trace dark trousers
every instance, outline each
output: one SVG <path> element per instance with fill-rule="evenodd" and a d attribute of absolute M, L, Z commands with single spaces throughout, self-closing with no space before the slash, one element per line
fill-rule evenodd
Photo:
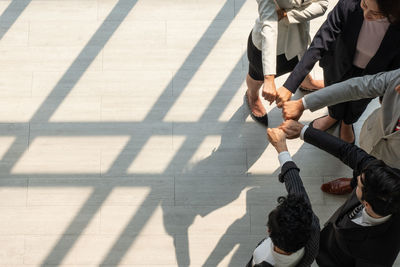
<path fill-rule="evenodd" d="M 372 99 L 371 97 L 366 99 L 362 99 L 354 101 L 350 101 L 341 103 L 328 107 L 329 115 L 333 118 L 339 121 L 343 120 L 345 124 L 352 124 L 358 121 L 364 111 Z M 343 79 L 343 81 L 349 79 L 362 76 L 364 70 L 354 66 L 346 74 Z"/>
<path fill-rule="evenodd" d="M 248 71 L 249 76 L 255 80 L 264 81 L 264 78 L 262 62 L 262 52 L 256 48 L 252 41 L 252 33 L 251 31 L 248 40 L 247 53 L 249 64 L 249 73 Z M 276 73 L 275 77 L 277 77 L 292 71 L 295 67 L 299 61 L 297 56 L 289 60 L 287 60 L 284 54 L 282 54 L 277 56 L 276 65 Z"/>

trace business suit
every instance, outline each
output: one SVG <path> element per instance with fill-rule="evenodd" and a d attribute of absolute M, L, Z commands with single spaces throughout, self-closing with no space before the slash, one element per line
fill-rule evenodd
<path fill-rule="evenodd" d="M 293 194 L 300 195 L 304 197 L 309 204 L 310 201 L 304 187 L 301 179 L 299 175 L 299 169 L 293 161 L 287 161 L 282 167 L 281 172 L 279 175 L 279 181 L 286 184 L 285 185 L 288 194 Z M 318 253 L 318 247 L 320 231 L 319 220 L 317 216 L 313 212 L 312 225 L 312 231 L 311 236 L 309 240 L 305 246 L 305 253 L 300 262 L 295 267 L 307 267 L 311 265 Z M 252 257 L 249 262 L 246 266 L 252 267 Z M 257 246 L 262 242 L 261 241 Z"/>
<path fill-rule="evenodd" d="M 400 94 L 395 91 L 395 87 L 400 85 L 400 69 L 392 71 L 355 78 L 339 83 L 335 84 L 313 93 L 305 96 L 304 100 L 308 109 L 314 111 L 325 106 L 352 100 L 382 96 L 382 105 L 369 116 L 364 123 L 360 135 L 360 147 L 373 156 L 384 161 L 387 165 L 400 169 L 400 131 L 394 132 L 394 130 L 400 117 Z"/>
<path fill-rule="evenodd" d="M 348 199 L 334 214 L 328 221 L 321 232 L 320 241 L 320 251 L 317 257 L 317 262 L 319 266 L 328 267 L 346 266 L 365 267 L 392 266 L 400 250 L 400 218 L 399 214 L 394 214 L 385 222 L 378 225 L 365 227 L 358 225 L 347 219 L 348 215 L 354 208 L 360 204 L 354 190 Z M 305 141 L 318 147 L 333 155 L 341 160 L 359 174 L 370 161 L 375 160 L 375 158 L 356 146 L 345 142 L 324 132 L 308 127 L 303 135 Z"/>
<path fill-rule="evenodd" d="M 360 69 L 354 71 L 353 61 L 356 50 L 358 38 L 364 20 L 363 11 L 360 5 L 360 0 L 340 0 L 335 7 L 329 14 L 327 19 L 316 34 L 310 46 L 302 58 L 283 85 L 285 87 L 294 93 L 303 80 L 313 67 L 318 60 L 324 72 L 324 78 L 326 86 L 354 77 L 379 73 L 377 72 L 388 71 L 400 68 L 400 48 L 400 28 L 394 25 L 390 25 L 376 53 L 370 60 L 365 69 Z M 359 100 L 359 109 L 354 110 L 355 115 L 350 117 L 346 123 L 350 124 L 358 120 L 364 110 L 369 102 L 368 100 Z M 344 119 L 334 115 L 340 114 L 339 110 L 330 109 L 330 115 L 336 119 Z"/>

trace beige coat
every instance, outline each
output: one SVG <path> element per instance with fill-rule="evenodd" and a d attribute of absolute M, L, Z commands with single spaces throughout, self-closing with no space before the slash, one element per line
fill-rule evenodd
<path fill-rule="evenodd" d="M 296 56 L 302 56 L 305 52 L 310 42 L 309 29 L 309 21 L 324 14 L 328 6 L 328 0 L 308 0 L 304 1 L 300 0 L 257 0 L 259 17 L 257 18 L 253 28 L 252 39 L 255 46 L 262 51 L 262 55 L 263 71 L 264 75 L 271 75 L 276 74 L 276 56 L 284 53 L 288 60 Z M 287 17 L 278 22 L 276 10 L 278 8 L 286 10 Z"/>
<path fill-rule="evenodd" d="M 373 98 L 379 96 L 383 96 L 382 105 L 371 114 L 364 123 L 360 135 L 360 147 L 377 158 L 382 160 L 391 167 L 400 168 L 400 131 L 394 132 L 394 130 L 400 117 L 400 94 L 395 91 L 395 87 L 400 84 L 400 69 L 397 70 L 361 77 L 351 79 L 340 83 L 334 84 L 304 97 L 306 107 L 312 111 L 326 106 L 348 101 L 366 98 Z"/>

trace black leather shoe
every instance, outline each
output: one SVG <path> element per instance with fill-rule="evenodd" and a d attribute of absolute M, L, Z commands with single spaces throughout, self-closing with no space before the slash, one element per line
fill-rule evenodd
<path fill-rule="evenodd" d="M 260 116 L 255 115 L 251 110 L 248 99 L 247 92 L 246 92 L 244 96 L 244 100 L 249 111 L 250 115 L 255 121 L 260 123 L 267 127 L 268 127 L 268 116 L 266 112 L 264 115 Z"/>

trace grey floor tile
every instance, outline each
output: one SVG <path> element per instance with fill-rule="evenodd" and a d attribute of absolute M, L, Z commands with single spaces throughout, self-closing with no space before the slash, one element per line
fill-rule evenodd
<path fill-rule="evenodd" d="M 28 206 L 80 206 L 84 204 L 90 205 L 98 207 L 105 206 L 150 205 L 157 205 L 161 202 L 167 205 L 173 204 L 174 196 L 174 181 L 173 177 L 163 176 L 158 177 L 121 177 L 99 178 L 65 178 L 61 177 L 45 178 L 30 178 L 28 190 Z"/>
<path fill-rule="evenodd" d="M 243 104 L 248 66 L 246 51 L 247 39 L 257 15 L 257 1 L 233 0 L 126 0 L 66 0 L 60 1 L 34 0 L 0 1 L 0 68 L 0 234 L 0 267 L 45 266 L 149 266 L 149 258 L 154 266 L 245 266 L 256 245 L 265 235 L 266 216 L 276 205 L 277 196 L 286 195 L 285 186 L 277 181 L 280 169 L 276 151 L 267 140 L 265 127 L 253 122 Z M 351 170 L 329 155 L 300 140 L 288 141 L 288 148 L 298 166 L 314 210 L 322 225 L 344 201 L 345 197 L 326 195 L 319 190 L 322 183 L 338 177 L 351 175 Z M 281 110 L 264 102 L 269 115 L 269 125 L 276 128 L 282 121 Z M 314 112 L 305 111 L 300 121 L 306 123 L 326 113 L 325 108 Z M 363 121 L 379 104 L 375 99 L 355 127 L 358 135 Z M 315 33 L 328 14 L 311 22 L 311 34 Z M 315 78 L 322 79 L 322 70 L 317 65 L 311 73 Z M 284 83 L 288 74 L 275 79 L 278 87 Z M 337 1 L 331 1 L 328 6 L 330 11 Z M 303 96 L 299 91 L 294 98 Z"/>
<path fill-rule="evenodd" d="M 0 179 L 0 206 L 8 207 L 19 206 L 27 206 L 27 194 L 28 178 L 17 178 L 9 179 Z"/>
<path fill-rule="evenodd" d="M 10 235 L 6 236 L 0 236 L 0 247 L 2 248 L 0 251 L 0 264 L 8 266 L 16 265 L 20 264 L 21 266 L 24 262 L 24 237 L 20 235 L 16 236 Z"/>

